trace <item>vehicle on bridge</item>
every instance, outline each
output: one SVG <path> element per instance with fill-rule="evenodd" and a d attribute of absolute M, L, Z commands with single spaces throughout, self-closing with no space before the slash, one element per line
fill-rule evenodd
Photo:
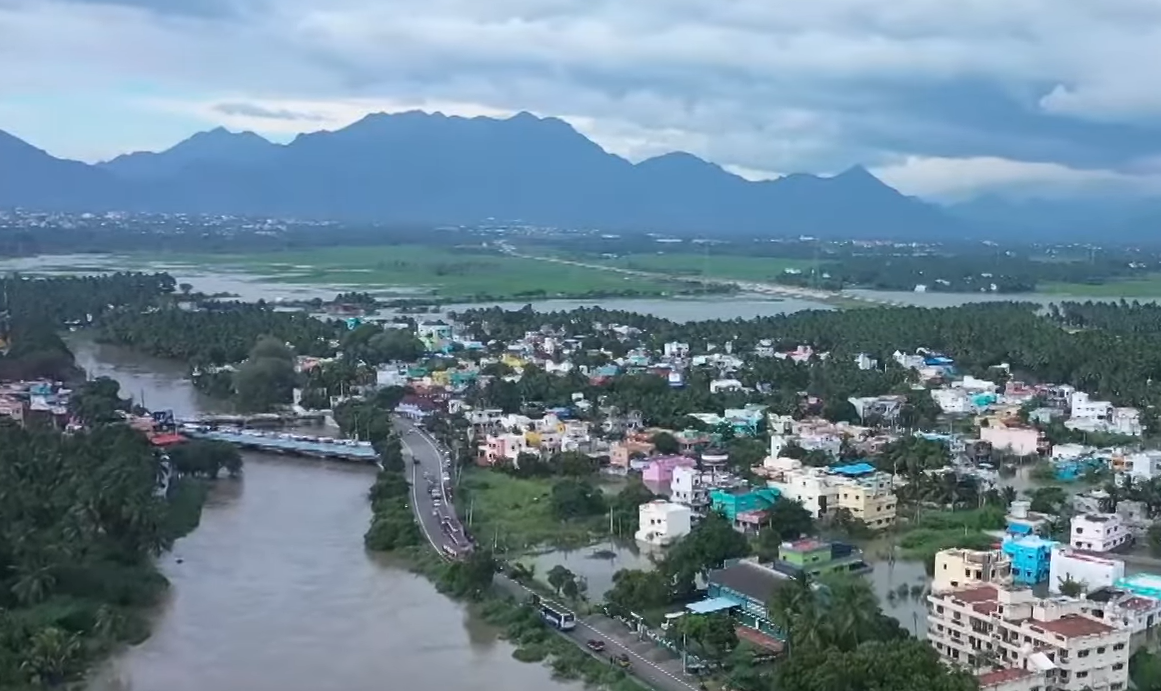
<path fill-rule="evenodd" d="M 558 604 L 545 600 L 540 600 L 540 609 L 542 617 L 547 623 L 562 631 L 568 631 L 574 629 L 576 625 L 576 617 L 574 613 Z"/>
<path fill-rule="evenodd" d="M 605 642 L 601 640 L 597 639 L 591 639 L 586 642 L 586 645 L 591 651 L 599 653 L 605 650 Z"/>

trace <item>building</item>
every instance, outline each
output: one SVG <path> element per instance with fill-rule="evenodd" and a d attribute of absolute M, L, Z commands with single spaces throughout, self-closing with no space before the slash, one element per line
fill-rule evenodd
<path fill-rule="evenodd" d="M 780 639 L 785 638 L 776 625 L 768 618 L 767 603 L 777 588 L 784 586 L 791 581 L 786 575 L 748 558 L 727 565 L 721 569 L 711 571 L 707 578 L 707 600 L 727 601 L 733 604 L 736 619 L 750 628 Z"/>
<path fill-rule="evenodd" d="M 1086 604 L 1089 614 L 1113 626 L 1126 625 L 1130 628 L 1130 650 L 1135 651 L 1146 644 L 1148 635 L 1161 621 L 1161 600 L 1138 595 L 1124 589 L 1116 588 L 1101 588 L 1087 595 Z"/>
<path fill-rule="evenodd" d="M 932 586 L 933 592 L 940 592 L 990 583 L 999 584 L 1007 584 L 1011 579 L 1012 562 L 1010 556 L 999 550 L 944 549 L 936 553 Z"/>
<path fill-rule="evenodd" d="M 690 533 L 692 512 L 689 507 L 659 499 L 642 504 L 639 508 L 639 529 L 635 536 L 637 541 L 659 546 L 666 546 Z"/>
<path fill-rule="evenodd" d="M 1058 594 L 1063 583 L 1070 580 L 1082 584 L 1087 594 L 1102 588 L 1112 587 L 1125 576 L 1124 561 L 1097 556 L 1077 551 L 1064 546 L 1057 546 L 1051 553 L 1049 584 L 1049 591 L 1054 594 Z"/>
<path fill-rule="evenodd" d="M 837 542 L 828 542 L 812 539 L 805 539 L 792 542 L 786 542 L 780 545 L 777 561 L 773 564 L 773 568 L 792 577 L 804 572 L 812 577 L 833 573 L 867 573 L 871 568 L 865 560 L 862 551 L 848 544 Z"/>
<path fill-rule="evenodd" d="M 673 468 L 672 480 L 670 484 L 670 500 L 688 506 L 696 512 L 701 513 L 710 505 L 709 490 L 702 478 L 701 473 L 695 468 L 680 466 Z"/>
<path fill-rule="evenodd" d="M 847 509 L 855 519 L 862 521 L 870 529 L 884 529 L 895 521 L 897 498 L 893 491 L 893 481 L 889 474 L 879 472 L 868 463 L 857 463 L 831 468 L 832 482 L 836 488 L 838 508 Z"/>
<path fill-rule="evenodd" d="M 1043 691 L 1047 685 L 1047 674 L 1042 671 L 1034 671 L 1021 668 L 1009 667 L 977 675 L 977 681 L 981 691 Z"/>
<path fill-rule="evenodd" d="M 664 456 L 652 459 L 641 475 L 643 480 L 647 485 L 658 487 L 668 487 L 672 482 L 674 470 L 679 467 L 694 468 L 697 464 L 694 459 L 678 455 Z"/>
<path fill-rule="evenodd" d="M 1038 429 L 1030 427 L 1015 427 L 990 425 L 979 429 L 980 438 L 991 443 L 994 449 L 1007 451 L 1018 456 L 1029 456 L 1037 454 L 1040 448 L 1042 433 Z"/>
<path fill-rule="evenodd" d="M 710 499 L 713 510 L 722 514 L 737 528 L 757 528 L 764 520 L 766 511 L 780 498 L 779 491 L 768 487 L 761 487 L 756 489 L 745 489 L 729 491 L 718 489 L 710 491 Z"/>
<path fill-rule="evenodd" d="M 928 597 L 928 640 L 943 659 L 951 664 L 965 667 L 986 677 L 995 668 L 1021 670 L 1037 675 L 1043 674 L 1048 687 L 1065 691 L 1121 691 L 1127 688 L 1131 633 L 1128 626 L 1109 624 L 1088 613 L 1085 600 L 1061 597 L 1038 600 L 1029 588 L 1005 588 L 991 584 L 933 594 Z M 996 677 L 987 680 L 995 688 L 1006 690 L 1032 687 L 996 685 Z M 1024 676 L 1012 672 L 1013 681 Z"/>
<path fill-rule="evenodd" d="M 816 468 L 804 468 L 799 461 L 792 459 L 780 459 L 776 458 L 765 461 L 763 466 L 771 471 L 768 485 L 779 492 L 781 496 L 787 499 L 800 502 L 804 507 L 816 519 L 831 515 L 838 506 L 838 489 L 829 475 Z M 780 464 L 790 465 L 788 469 L 779 471 Z"/>
<path fill-rule="evenodd" d="M 1132 542 L 1132 533 L 1118 514 L 1089 513 L 1075 516 L 1071 519 L 1070 542 L 1072 548 L 1094 552 L 1109 552 L 1126 546 Z"/>
<path fill-rule="evenodd" d="M 1161 476 L 1161 451 L 1150 450 L 1127 456 L 1124 461 L 1130 475 L 1136 480 L 1146 481 Z"/>
<path fill-rule="evenodd" d="M 1051 556 L 1052 550 L 1058 543 L 1040 537 L 1036 535 L 1028 535 L 1020 537 L 1010 538 L 1003 542 L 1001 549 L 1011 560 L 1013 582 L 1020 584 L 1033 585 L 1043 582 L 1049 578 L 1051 566 Z"/>
<path fill-rule="evenodd" d="M 1027 500 L 1017 500 L 1010 503 L 1009 513 L 1005 516 L 1007 533 L 1014 535 L 1029 535 L 1043 533 L 1051 525 L 1052 518 L 1045 514 L 1030 511 L 1031 502 Z"/>
<path fill-rule="evenodd" d="M 1069 414 L 1071 419 L 1096 419 L 1107 420 L 1111 418 L 1113 413 L 1113 405 L 1107 401 L 1092 401 L 1087 393 L 1075 390 L 1071 395 L 1069 403 L 1070 407 Z"/>

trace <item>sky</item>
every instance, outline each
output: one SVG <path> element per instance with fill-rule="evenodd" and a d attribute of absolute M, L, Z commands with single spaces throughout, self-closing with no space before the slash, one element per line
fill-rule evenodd
<path fill-rule="evenodd" d="M 1161 69 L 1161 27 L 1161 4 L 1155 0 L 470 0 L 0 0 L 0 128 L 60 157 L 96 161 L 129 151 L 164 149 L 197 131 L 222 126 L 286 141 L 299 132 L 342 127 L 370 112 L 424 109 L 454 114 L 503 116 L 523 110 L 564 119 L 612 152 L 637 160 L 675 150 L 688 151 L 752 179 L 794 172 L 834 173 L 860 163 L 905 193 L 934 198 L 960 198 L 985 193 L 1064 194 L 1093 189 L 1161 193 Z"/>

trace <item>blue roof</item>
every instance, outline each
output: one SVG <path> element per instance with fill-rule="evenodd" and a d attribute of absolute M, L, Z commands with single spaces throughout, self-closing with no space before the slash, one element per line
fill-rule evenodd
<path fill-rule="evenodd" d="M 831 472 L 838 474 L 850 476 L 861 475 L 872 473 L 876 471 L 875 467 L 865 462 L 850 464 L 849 465 L 832 467 Z"/>
<path fill-rule="evenodd" d="M 720 597 L 716 597 L 693 603 L 687 605 L 687 610 L 695 614 L 706 614 L 723 611 L 739 606 L 737 602 L 728 598 Z"/>

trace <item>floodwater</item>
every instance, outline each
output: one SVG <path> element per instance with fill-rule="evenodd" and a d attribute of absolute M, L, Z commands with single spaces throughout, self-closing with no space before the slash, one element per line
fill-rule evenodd
<path fill-rule="evenodd" d="M 214 270 L 182 263 L 113 255 L 75 254 L 71 255 L 47 255 L 0 260 L 0 273 L 15 271 L 39 274 L 92 274 L 122 270 L 167 271 L 180 283 L 189 283 L 197 290 L 208 294 L 227 293 L 248 301 L 264 299 L 270 302 L 333 298 L 338 293 L 352 290 L 365 291 L 385 297 L 394 297 L 417 292 L 414 286 L 296 283 L 292 279 L 297 269 L 291 266 L 276 280 L 271 276 L 232 270 Z M 680 322 L 716 319 L 750 318 L 792 313 L 812 309 L 833 309 L 831 305 L 802 299 L 741 295 L 726 297 L 651 299 L 631 298 L 580 300 L 540 300 L 529 303 L 538 311 L 565 311 L 583 307 L 600 307 L 650 314 Z M 1063 301 L 1110 301 L 1118 298 L 1027 294 L 960 293 L 888 291 L 853 289 L 842 292 L 848 296 L 865 297 L 896 304 L 929 307 L 948 307 L 972 302 L 1025 301 L 1047 304 Z M 520 309 L 528 301 L 447 305 L 443 311 L 457 311 L 496 304 L 508 309 Z M 1161 298 L 1137 298 L 1142 302 L 1156 301 Z"/>
<path fill-rule="evenodd" d="M 205 508 L 200 527 L 162 558 L 161 568 L 172 583 L 168 599 L 156 613 L 152 636 L 140 645 L 129 648 L 94 673 L 87 691 L 204 691 L 212 689 L 247 691 L 375 691 L 414 688 L 545 690 L 560 687 L 546 667 L 521 663 L 511 657 L 512 647 L 456 603 L 439 594 L 428 581 L 364 551 L 362 537 L 371 516 L 365 494 L 374 478 L 369 468 L 247 454 L 243 480 L 220 480 Z M 118 378 L 125 392 L 144 396 L 148 405 L 186 415 L 212 410 L 186 380 L 181 366 L 74 338 L 78 360 L 92 375 Z"/>

